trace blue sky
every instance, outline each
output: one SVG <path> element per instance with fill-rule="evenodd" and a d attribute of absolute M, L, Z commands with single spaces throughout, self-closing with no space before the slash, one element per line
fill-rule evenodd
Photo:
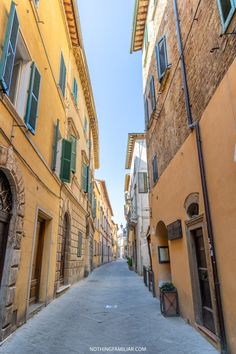
<path fill-rule="evenodd" d="M 130 48 L 133 16 L 134 4 L 135 0 L 77 0 L 78 4 L 84 43 L 92 84 L 99 124 L 100 142 L 100 168 L 96 174 L 96 178 L 105 179 L 113 209 L 115 222 L 124 224 L 123 208 L 124 200 L 124 189 L 125 161 L 128 132 L 142 132 L 144 128 L 142 86 L 141 53 L 130 54 Z"/>

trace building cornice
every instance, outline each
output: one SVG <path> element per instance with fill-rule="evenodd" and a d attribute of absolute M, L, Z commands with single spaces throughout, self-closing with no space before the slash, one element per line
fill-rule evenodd
<path fill-rule="evenodd" d="M 131 47 L 130 52 L 133 53 L 131 52 L 142 50 L 145 30 L 146 21 L 147 17 L 149 4 L 150 0 L 136 0 L 133 18 L 133 25 L 132 32 Z"/>
<path fill-rule="evenodd" d="M 107 204 L 111 212 L 111 216 L 114 216 L 112 208 L 110 201 L 109 196 L 107 189 L 105 180 L 96 180 L 101 186 L 103 190 L 103 194 L 104 194 Z"/>
<path fill-rule="evenodd" d="M 129 133 L 128 136 L 127 150 L 126 155 L 126 160 L 125 167 L 126 169 L 130 169 L 131 167 L 132 160 L 134 148 L 135 141 L 138 140 L 145 140 L 146 136 L 145 137 L 145 133 Z"/>
<path fill-rule="evenodd" d="M 63 0 L 63 3 L 65 11 L 68 28 L 75 57 L 80 77 L 87 108 L 88 110 L 89 118 L 93 139 L 94 158 L 94 162 L 95 168 L 99 168 L 99 134 L 98 123 L 95 105 L 92 88 L 86 57 L 83 42 L 81 30 L 80 22 L 76 0 Z"/>

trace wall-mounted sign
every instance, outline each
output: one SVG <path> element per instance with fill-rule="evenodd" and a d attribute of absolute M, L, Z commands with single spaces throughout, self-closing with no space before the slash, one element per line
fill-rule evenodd
<path fill-rule="evenodd" d="M 180 221 L 179 219 L 174 222 L 170 224 L 167 226 L 168 236 L 168 240 L 173 240 L 182 238 L 182 228 L 181 219 Z"/>
<path fill-rule="evenodd" d="M 158 253 L 159 263 L 170 263 L 169 251 L 169 247 L 167 246 L 158 246 Z"/>

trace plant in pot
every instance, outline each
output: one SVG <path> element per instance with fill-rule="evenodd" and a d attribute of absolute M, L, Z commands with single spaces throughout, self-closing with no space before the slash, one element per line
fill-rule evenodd
<path fill-rule="evenodd" d="M 132 258 L 128 257 L 127 264 L 128 262 L 128 266 L 130 270 L 133 270 L 132 265 L 133 267 L 133 263 Z"/>
<path fill-rule="evenodd" d="M 179 314 L 178 295 L 176 287 L 170 282 L 164 282 L 160 287 L 160 303 L 161 313 L 166 317 L 178 316 Z"/>

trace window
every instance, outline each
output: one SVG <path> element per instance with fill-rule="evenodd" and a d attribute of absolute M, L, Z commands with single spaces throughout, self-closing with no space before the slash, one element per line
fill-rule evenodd
<path fill-rule="evenodd" d="M 71 136 L 70 139 L 72 145 L 71 156 L 71 170 L 74 174 L 76 171 L 76 165 L 77 149 L 77 139 L 73 136 Z"/>
<path fill-rule="evenodd" d="M 78 237 L 78 242 L 77 253 L 77 257 L 81 257 L 82 255 L 82 249 L 83 239 L 82 234 L 79 230 Z"/>
<path fill-rule="evenodd" d="M 148 43 L 148 26 L 146 23 L 145 27 L 144 38 L 144 50 L 146 50 Z"/>
<path fill-rule="evenodd" d="M 156 100 L 155 89 L 155 85 L 154 76 L 151 76 L 147 90 L 147 95 L 145 98 L 145 127 L 147 131 L 148 127 L 148 126 L 150 118 L 153 112 L 155 111 L 156 107 Z"/>
<path fill-rule="evenodd" d="M 54 126 L 54 134 L 53 143 L 52 158 L 52 162 L 51 167 L 53 171 L 56 171 L 56 167 L 57 159 L 58 150 L 59 134 L 60 134 L 59 129 L 59 120 L 57 120 L 56 124 Z"/>
<path fill-rule="evenodd" d="M 61 165 L 60 172 L 60 177 L 61 181 L 68 183 L 70 182 L 71 172 L 71 165 L 72 147 L 72 142 L 65 139 L 63 139 L 62 142 Z"/>
<path fill-rule="evenodd" d="M 60 67 L 60 71 L 59 84 L 61 91 L 63 95 L 64 96 L 65 96 L 65 92 L 66 78 L 66 68 L 64 58 L 62 52 L 61 54 Z"/>
<path fill-rule="evenodd" d="M 97 200 L 94 196 L 93 201 L 93 208 L 92 212 L 94 220 L 96 218 L 97 210 Z"/>
<path fill-rule="evenodd" d="M 85 193 L 88 193 L 88 189 L 89 173 L 89 166 L 87 165 L 83 162 L 82 163 L 82 174 L 81 178 L 82 184 L 82 188 Z"/>
<path fill-rule="evenodd" d="M 73 86 L 73 96 L 76 103 L 77 106 L 78 104 L 78 85 L 76 80 L 74 77 Z"/>
<path fill-rule="evenodd" d="M 25 122 L 29 130 L 33 133 L 35 133 L 37 117 L 38 115 L 38 106 L 40 87 L 41 77 L 39 72 L 35 64 L 36 63 L 32 63 L 31 70 L 30 83 L 28 93 L 27 107 L 26 109 Z"/>
<path fill-rule="evenodd" d="M 160 82 L 165 74 L 167 68 L 168 68 L 167 49 L 166 42 L 166 38 L 164 35 L 158 43 L 156 47 L 157 66 L 158 68 L 158 76 L 159 82 Z"/>
<path fill-rule="evenodd" d="M 147 173 L 145 172 L 139 172 L 138 175 L 138 187 L 139 193 L 147 193 L 148 191 L 148 182 Z"/>
<path fill-rule="evenodd" d="M 87 128 L 88 124 L 86 116 L 84 119 L 84 129 L 85 135 L 87 132 Z"/>
<path fill-rule="evenodd" d="M 234 13 L 236 8 L 236 4 L 235 0 L 218 0 L 218 4 L 220 13 L 221 20 L 224 32 L 226 30 L 229 24 Z"/>
<path fill-rule="evenodd" d="M 152 162 L 153 176 L 153 183 L 155 184 L 157 182 L 158 178 L 158 167 L 157 156 L 156 154 L 153 158 Z"/>

